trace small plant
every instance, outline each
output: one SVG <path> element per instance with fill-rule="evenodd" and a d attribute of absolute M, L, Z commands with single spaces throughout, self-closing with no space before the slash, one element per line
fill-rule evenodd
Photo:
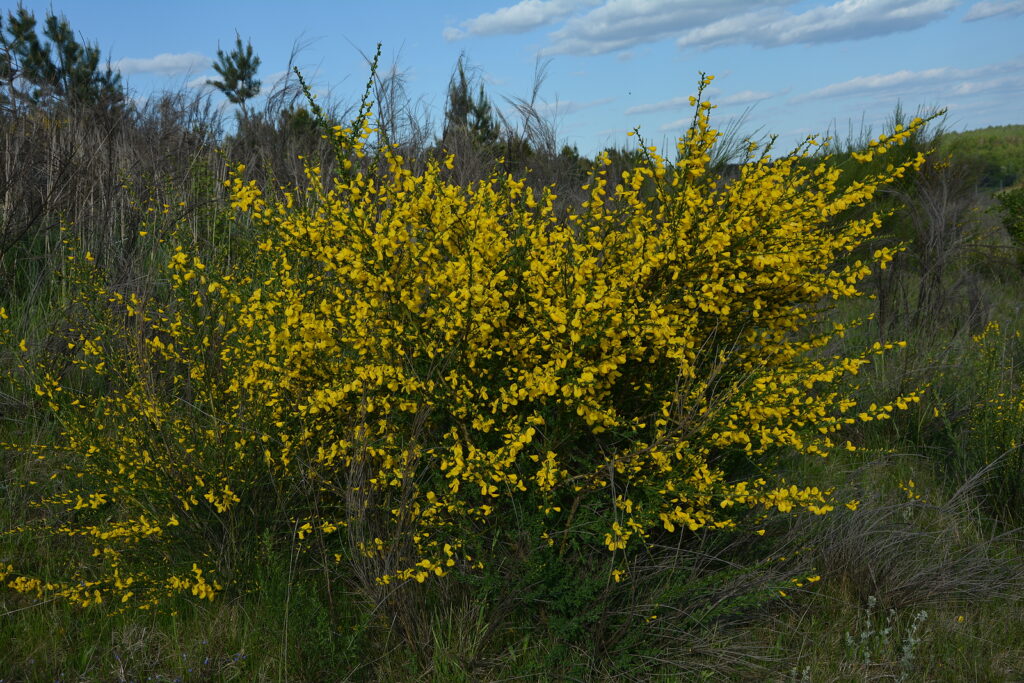
<path fill-rule="evenodd" d="M 813 683 L 810 666 L 805 666 L 802 670 L 795 666 L 790 671 L 788 675 L 785 679 L 786 683 Z"/>
<path fill-rule="evenodd" d="M 912 671 L 916 649 L 921 641 L 919 631 L 929 615 L 923 610 L 916 613 L 908 624 L 900 626 L 896 610 L 891 608 L 883 613 L 878 611 L 877 598 L 870 596 L 862 613 L 863 620 L 860 632 L 855 635 L 847 632 L 845 636 L 846 652 L 848 658 L 855 667 L 865 670 L 880 666 L 895 668 L 897 672 L 896 680 L 905 681 Z"/>
<path fill-rule="evenodd" d="M 1018 249 L 1021 263 L 1024 264 L 1024 185 L 997 192 L 994 196 L 998 202 L 998 208 L 1002 218 L 1002 222 L 1013 243 Z"/>

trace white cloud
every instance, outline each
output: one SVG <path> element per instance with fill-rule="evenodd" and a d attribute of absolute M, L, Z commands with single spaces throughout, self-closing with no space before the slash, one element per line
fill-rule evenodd
<path fill-rule="evenodd" d="M 688 117 L 675 120 L 662 125 L 658 128 L 660 132 L 665 132 L 672 133 L 676 139 L 683 136 L 688 129 L 693 125 L 693 121 L 692 117 Z M 721 120 L 713 126 L 720 131 L 726 131 L 735 124 L 743 125 L 744 121 L 743 117 L 732 116 Z"/>
<path fill-rule="evenodd" d="M 688 31 L 763 5 L 783 5 L 791 3 L 795 0 L 607 0 L 604 4 L 581 16 L 569 19 L 562 28 L 551 34 L 552 44 L 541 51 L 543 55 L 565 54 L 592 55 L 610 52 L 678 36 Z"/>
<path fill-rule="evenodd" d="M 979 20 L 1003 14 L 1008 14 L 1015 15 L 1024 13 L 1024 0 L 984 0 L 973 5 L 968 11 L 962 20 L 966 22 Z"/>
<path fill-rule="evenodd" d="M 149 73 L 170 76 L 186 74 L 208 68 L 212 63 L 211 58 L 195 53 L 185 53 L 179 54 L 163 53 L 151 58 L 124 58 L 113 63 L 113 68 L 123 74 L 132 74 Z"/>
<path fill-rule="evenodd" d="M 788 6 L 803 5 L 797 0 L 606 0 L 602 5 L 580 16 L 572 17 L 559 29 L 550 34 L 551 44 L 540 51 L 542 55 L 568 54 L 593 55 L 628 49 L 637 45 L 673 38 L 681 48 L 705 48 L 729 44 L 748 44 L 770 47 L 793 44 L 808 44 L 860 39 L 916 29 L 942 17 L 958 4 L 958 0 L 839 0 L 831 4 L 794 12 L 785 10 Z"/>
<path fill-rule="evenodd" d="M 261 77 L 261 93 L 269 93 L 284 81 L 290 77 L 291 71 L 283 70 Z"/>
<path fill-rule="evenodd" d="M 817 99 L 851 96 L 858 96 L 863 94 L 901 89 L 911 86 L 932 85 L 938 82 L 969 78 L 976 69 L 972 70 L 957 69 L 949 67 L 942 67 L 919 71 L 903 70 L 891 73 L 856 77 L 852 79 L 820 88 L 794 98 L 793 102 L 802 102 Z"/>
<path fill-rule="evenodd" d="M 535 107 L 538 113 L 542 115 L 565 116 L 590 108 L 607 104 L 615 100 L 614 96 L 586 102 L 568 101 L 557 101 L 553 103 L 544 102 Z"/>
<path fill-rule="evenodd" d="M 764 8 L 728 17 L 688 30 L 675 41 L 679 48 L 699 47 L 706 48 L 733 43 L 745 43 L 773 38 L 761 33 L 760 29 L 783 21 L 786 16 L 779 8 Z"/>
<path fill-rule="evenodd" d="M 983 80 L 970 80 L 961 82 L 952 88 L 951 94 L 955 96 L 969 96 L 991 91 L 1008 92 L 1018 91 L 1024 88 L 1024 74 L 1014 73 Z"/>
<path fill-rule="evenodd" d="M 717 88 L 710 88 L 705 91 L 705 97 L 714 104 L 725 106 L 740 104 L 750 104 L 782 94 L 782 92 L 769 92 L 761 90 L 741 90 L 733 94 L 720 97 L 718 95 L 721 91 Z M 674 97 L 657 102 L 652 102 L 648 104 L 638 104 L 623 112 L 628 116 L 639 114 L 652 114 L 656 112 L 665 112 L 684 109 L 690 105 L 690 95 L 685 95 L 681 97 Z"/>
<path fill-rule="evenodd" d="M 550 43 L 539 52 L 541 56 L 564 54 L 589 55 L 619 52 L 627 58 L 629 48 L 673 38 L 679 47 L 705 49 L 721 45 L 742 44 L 770 47 L 798 44 L 816 44 L 868 38 L 915 30 L 944 17 L 959 4 L 961 0 L 833 0 L 828 4 L 808 7 L 804 0 L 522 0 L 516 3 L 462 22 L 456 27 L 446 27 L 443 33 L 445 40 L 454 41 L 473 35 L 481 36 L 520 33 L 558 22 L 563 25 L 549 34 Z M 973 5 L 964 20 L 971 20 L 997 14 L 1024 12 L 1024 0 L 983 0 Z"/>
<path fill-rule="evenodd" d="M 706 48 L 730 44 L 748 44 L 770 47 L 794 44 L 812 44 L 861 39 L 917 29 L 942 17 L 957 5 L 956 0 L 841 0 L 827 6 L 814 7 L 798 14 L 788 13 L 779 8 L 762 8 L 744 14 L 731 16 L 690 30 L 676 40 L 680 48 Z"/>
<path fill-rule="evenodd" d="M 1024 58 L 1011 61 L 967 69 L 950 67 L 941 67 L 917 71 L 903 70 L 887 74 L 878 74 L 858 77 L 823 87 L 793 98 L 794 103 L 827 98 L 858 97 L 877 95 L 910 95 L 943 93 L 947 97 L 964 96 L 1003 87 L 1003 93 L 1020 92 L 1024 87 Z"/>
<path fill-rule="evenodd" d="M 711 97 L 707 98 L 712 104 L 722 106 L 733 106 L 751 104 L 777 96 L 786 92 L 770 92 L 745 90 L 734 94 L 720 98 Z M 661 132 L 679 131 L 689 128 L 693 121 L 692 115 L 687 117 L 673 120 L 658 127 Z M 688 105 L 688 97 L 686 98 L 676 98 L 660 104 L 681 100 Z"/>
<path fill-rule="evenodd" d="M 778 95 L 783 93 L 775 92 L 745 90 L 721 97 L 717 96 L 720 91 L 716 88 L 711 88 L 704 91 L 704 97 L 716 105 L 725 106 L 752 104 Z M 643 104 L 631 107 L 623 113 L 628 116 L 689 108 L 690 95 L 686 95 L 648 104 Z"/>
<path fill-rule="evenodd" d="M 501 87 L 507 85 L 507 80 L 498 77 L 488 72 L 483 72 L 481 76 L 484 81 L 489 84 L 496 87 Z"/>
<path fill-rule="evenodd" d="M 260 93 L 262 95 L 268 94 L 281 84 L 285 80 L 289 77 L 291 72 L 287 71 L 279 71 L 274 73 L 260 77 L 261 84 Z M 216 74 L 207 74 L 191 79 L 185 83 L 185 87 L 191 89 L 214 89 L 212 82 L 220 80 L 220 76 Z"/>
<path fill-rule="evenodd" d="M 662 125 L 659 129 L 660 132 L 678 131 L 687 129 L 692 125 L 693 121 L 692 117 L 688 117 L 672 121 Z"/>
<path fill-rule="evenodd" d="M 186 87 L 192 89 L 212 87 L 211 81 L 217 80 L 217 76 L 213 75 L 204 75 L 199 77 L 198 77 L 191 80 L 186 83 Z"/>
<path fill-rule="evenodd" d="M 522 33 L 546 25 L 570 15 L 581 7 L 595 4 L 595 0 L 522 0 L 514 5 L 500 8 L 493 12 L 485 13 L 461 23 L 462 29 L 447 27 L 443 33 L 445 40 L 450 41 L 458 40 L 468 35 L 476 35 L 480 36 Z"/>
<path fill-rule="evenodd" d="M 689 96 L 684 96 L 647 104 L 639 105 L 629 108 L 625 111 L 625 115 L 631 115 L 644 114 L 681 108 L 689 106 Z"/>
<path fill-rule="evenodd" d="M 746 90 L 715 100 L 711 100 L 713 104 L 724 106 L 751 104 L 768 99 L 777 95 L 778 93 L 759 91 Z"/>

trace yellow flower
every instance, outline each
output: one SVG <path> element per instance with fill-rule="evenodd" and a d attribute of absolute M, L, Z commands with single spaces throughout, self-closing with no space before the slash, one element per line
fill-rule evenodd
<path fill-rule="evenodd" d="M 67 531 L 110 549 L 80 559 L 106 581 L 116 566 L 138 595 L 179 591 L 209 600 L 221 589 L 199 570 L 170 580 L 151 566 L 132 566 L 140 541 L 174 558 L 192 533 L 204 537 L 211 513 L 234 534 L 255 513 L 298 535 L 296 551 L 341 559 L 349 552 L 303 541 L 313 536 L 339 544 L 340 520 L 371 519 L 375 532 L 351 551 L 391 567 L 378 584 L 439 580 L 452 566 L 474 571 L 502 558 L 500 539 L 517 520 L 532 519 L 528 541 L 610 553 L 619 567 L 672 533 L 683 542 L 704 531 L 735 529 L 752 514 L 760 537 L 774 515 L 829 514 L 839 505 L 832 490 L 783 480 L 773 469 L 774 454 L 786 451 L 817 459 L 853 446 L 842 431 L 860 420 L 880 420 L 918 399 L 912 394 L 864 409 L 842 392 L 843 383 L 896 344 L 879 345 L 851 358 L 833 358 L 822 352 L 852 324 L 816 337 L 818 303 L 853 297 L 874 268 L 893 258 L 891 250 L 862 250 L 879 226 L 877 217 L 858 218 L 881 187 L 915 168 L 916 159 L 850 184 L 833 162 L 793 155 L 749 160 L 736 182 L 721 183 L 712 165 L 719 133 L 709 123 L 714 105 L 702 98 L 711 78 L 702 76 L 701 97 L 692 98 L 693 122 L 670 161 L 645 142 L 637 150 L 644 160 L 623 170 L 603 153 L 578 190 L 583 202 L 569 209 L 556 191 L 497 171 L 482 182 L 463 186 L 451 180 L 454 158 L 406 161 L 392 145 L 369 146 L 368 102 L 358 120 L 326 136 L 340 147 L 333 177 L 310 163 L 300 188 L 261 187 L 240 164 L 229 171 L 223 212 L 247 233 L 245 259 L 208 258 L 187 229 L 169 231 L 160 286 L 145 296 L 93 291 L 131 324 L 114 335 L 84 327 L 73 341 L 74 392 L 59 376 L 38 377 L 35 392 L 66 426 L 61 445 L 80 467 L 42 508 L 66 507 Z M 740 481 L 730 463 L 742 458 L 766 474 Z M 860 156 L 866 159 L 903 140 L 892 136 Z"/>

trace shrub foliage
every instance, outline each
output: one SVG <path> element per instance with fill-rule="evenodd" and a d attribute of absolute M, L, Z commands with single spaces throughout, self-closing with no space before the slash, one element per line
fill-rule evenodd
<path fill-rule="evenodd" d="M 647 147 L 637 165 L 611 178 L 608 158 L 599 158 L 582 187 L 589 198 L 573 211 L 556 210 L 556 187 L 533 191 L 521 179 L 498 175 L 468 187 L 446 180 L 452 157 L 433 161 L 420 173 L 387 144 L 370 151 L 367 125 L 331 131 L 354 165 L 334 179 L 309 166 L 309 190 L 282 193 L 261 188 L 238 167 L 229 182 L 233 228 L 247 245 L 205 260 L 184 235 L 168 237 L 165 292 L 106 290 L 94 265 L 81 253 L 83 323 L 69 336 L 64 366 L 51 357 L 34 369 L 34 392 L 59 425 L 60 441 L 39 452 L 53 462 L 54 479 L 39 485 L 38 516 L 12 533 L 65 535 L 78 550 L 63 566 L 6 566 L 7 585 L 22 592 L 59 594 L 75 602 L 151 606 L 180 591 L 211 599 L 242 579 L 246 553 L 262 538 L 296 546 L 371 587 L 478 570 L 525 541 L 558 548 L 569 544 L 606 554 L 609 580 L 628 579 L 629 560 L 653 541 L 703 530 L 755 526 L 767 515 L 801 510 L 823 515 L 836 504 L 828 490 L 780 479 L 773 465 L 783 451 L 822 457 L 849 444 L 839 433 L 845 424 L 886 418 L 917 395 L 859 409 L 837 386 L 886 347 L 876 345 L 857 357 L 832 357 L 821 350 L 844 326 L 822 333 L 818 318 L 831 301 L 856 295 L 871 266 L 848 255 L 870 238 L 881 217 L 836 221 L 849 207 L 866 206 L 878 188 L 920 165 L 921 156 L 844 187 L 828 158 L 809 159 L 815 140 L 778 159 L 752 145 L 736 179 L 726 184 L 707 170 L 718 134 L 708 123 L 712 106 L 697 96 L 692 124 L 672 164 Z M 876 141 L 858 160 L 867 163 L 926 124 L 919 118 Z M 894 254 L 884 247 L 873 254 L 881 268 Z"/>

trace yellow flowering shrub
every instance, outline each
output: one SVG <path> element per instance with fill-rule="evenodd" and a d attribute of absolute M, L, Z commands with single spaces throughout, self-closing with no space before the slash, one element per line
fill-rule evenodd
<path fill-rule="evenodd" d="M 611 178 L 601 157 L 584 185 L 588 199 L 567 213 L 555 210 L 556 186 L 534 191 L 521 179 L 497 175 L 467 188 L 446 181 L 452 158 L 431 161 L 420 174 L 387 145 L 335 179 L 308 168 L 309 189 L 268 196 L 238 168 L 228 182 L 232 212 L 249 227 L 249 248 L 231 258 L 208 259 L 182 242 L 170 250 L 166 265 L 169 293 L 163 300 L 99 289 L 97 316 L 122 332 L 103 337 L 83 330 L 71 346 L 79 370 L 100 376 L 100 388 L 72 392 L 58 373 L 40 377 L 35 390 L 62 423 L 60 490 L 39 502 L 50 512 L 24 531 L 46 530 L 78 539 L 83 553 L 69 562 L 69 577 L 45 586 L 82 602 L 154 602 L 181 591 L 212 600 L 246 550 L 265 532 L 353 567 L 368 567 L 379 584 L 474 570 L 509 551 L 507 544 L 525 530 L 552 546 L 569 540 L 608 554 L 616 581 L 624 576 L 619 560 L 666 536 L 734 527 L 743 516 L 802 510 L 824 515 L 835 504 L 828 490 L 778 479 L 772 466 L 782 451 L 821 457 L 851 444 L 839 435 L 845 424 L 884 418 L 918 396 L 899 397 L 890 405 L 857 408 L 838 384 L 886 348 L 878 345 L 858 357 L 830 357 L 819 352 L 843 326 L 822 335 L 817 322 L 828 302 L 857 295 L 870 264 L 843 258 L 871 237 L 880 216 L 835 225 L 834 218 L 850 207 L 867 205 L 879 187 L 922 163 L 920 157 L 838 191 L 839 171 L 824 158 L 808 159 L 809 144 L 780 159 L 751 152 L 737 179 L 725 185 L 708 170 L 718 133 L 708 124 L 711 105 L 696 98 L 693 123 L 672 164 L 647 147 L 642 164 Z M 41 581 L 11 566 L 6 581 L 15 590 L 43 590 Z M 919 119 L 865 153 L 878 156 L 926 123 Z M 363 154 L 368 127 L 357 125 L 353 157 Z M 893 251 L 876 250 L 875 262 L 883 268 Z"/>

